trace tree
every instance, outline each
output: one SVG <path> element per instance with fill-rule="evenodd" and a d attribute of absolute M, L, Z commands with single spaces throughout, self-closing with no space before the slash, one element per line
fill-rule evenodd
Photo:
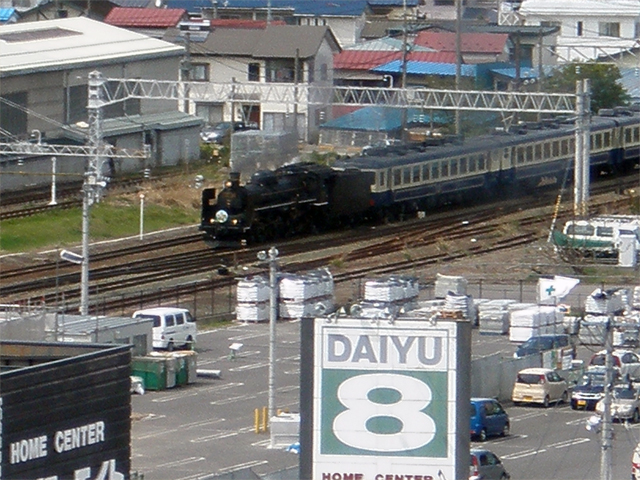
<path fill-rule="evenodd" d="M 562 93 L 572 93 L 576 91 L 576 81 L 583 79 L 590 79 L 591 103 L 591 112 L 596 113 L 602 108 L 611 108 L 628 104 L 630 99 L 629 95 L 618 81 L 621 77 L 618 67 L 612 64 L 598 63 L 578 63 L 567 64 L 555 70 L 551 77 L 547 81 L 547 86 L 550 91 Z"/>

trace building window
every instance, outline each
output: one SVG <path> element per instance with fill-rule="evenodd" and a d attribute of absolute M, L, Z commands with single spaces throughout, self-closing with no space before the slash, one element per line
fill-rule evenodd
<path fill-rule="evenodd" d="M 327 64 L 322 63 L 320 67 L 320 77 L 321 81 L 327 81 L 328 79 L 328 69 Z"/>
<path fill-rule="evenodd" d="M 576 25 L 576 35 L 578 36 L 582 36 L 583 34 L 583 23 L 582 21 L 578 21 Z"/>
<path fill-rule="evenodd" d="M 257 82 L 260 80 L 260 64 L 258 63 L 249 63 L 248 66 L 248 81 L 252 81 Z"/>
<path fill-rule="evenodd" d="M 616 37 L 620 37 L 620 24 L 617 22 L 599 22 L 599 36 Z"/>
<path fill-rule="evenodd" d="M 562 33 L 562 23 L 559 21 L 541 21 L 540 24 L 541 27 L 558 27 L 559 29 L 557 34 L 559 37 Z"/>
<path fill-rule="evenodd" d="M 294 59 L 278 59 L 276 60 L 268 60 L 266 66 L 266 82 L 275 82 L 294 83 Z"/>
<path fill-rule="evenodd" d="M 191 69 L 190 73 L 191 77 L 191 80 L 196 81 L 209 81 L 209 65 L 205 63 L 203 64 L 193 63 Z"/>

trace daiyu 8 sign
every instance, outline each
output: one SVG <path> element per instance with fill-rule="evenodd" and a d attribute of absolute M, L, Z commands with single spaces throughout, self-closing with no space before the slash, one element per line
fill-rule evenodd
<path fill-rule="evenodd" d="M 313 480 L 407 480 L 456 479 L 468 474 L 469 393 L 468 388 L 470 325 L 465 321 L 429 321 L 408 319 L 395 321 L 347 318 L 340 318 L 329 323 L 324 319 L 317 319 L 314 328 Z M 456 435 L 462 426 L 465 434 Z"/>

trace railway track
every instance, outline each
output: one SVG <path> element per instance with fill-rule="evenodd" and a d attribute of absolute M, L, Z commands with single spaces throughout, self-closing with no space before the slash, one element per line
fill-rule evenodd
<path fill-rule="evenodd" d="M 298 272 L 338 263 L 349 265 L 368 260 L 370 264 L 335 274 L 335 282 L 349 281 L 369 275 L 397 273 L 437 263 L 452 261 L 467 256 L 505 250 L 542 240 L 546 236 L 550 223 L 551 197 L 504 200 L 498 203 L 438 213 L 423 219 L 373 227 L 363 227 L 346 232 L 336 232 L 316 237 L 277 242 L 278 248 L 283 252 L 287 271 Z M 113 300 L 112 306 L 106 296 L 116 297 L 123 292 L 150 290 L 151 286 L 171 284 L 177 293 L 194 294 L 208 289 L 229 286 L 237 281 L 231 277 L 214 275 L 219 268 L 235 271 L 235 267 L 250 265 L 255 274 L 265 270 L 256 266 L 256 254 L 262 247 L 255 247 L 223 251 L 213 251 L 205 247 L 195 228 L 179 235 L 140 243 L 133 241 L 111 244 L 107 247 L 91 246 L 90 296 L 102 295 L 101 309 L 124 308 L 122 297 Z M 62 296 L 70 311 L 75 311 L 79 302 L 80 271 L 78 266 L 59 261 L 57 251 L 38 255 L 37 262 L 13 268 L 4 261 L 0 292 L 5 303 L 34 303 L 57 304 Z M 502 216 L 522 210 L 526 206 L 532 214 L 520 216 L 517 231 L 500 234 Z M 629 198 L 620 197 L 600 203 L 593 202 L 593 209 L 618 211 L 626 206 Z M 409 252 L 406 260 L 396 259 L 389 265 L 380 259 L 400 252 Z M 571 207 L 564 203 L 559 210 L 560 222 L 571 217 Z M 616 179 L 616 188 L 629 188 L 635 184 L 623 185 Z M 427 253 L 413 253 L 427 246 L 433 251 Z M 295 260 L 299 256 L 314 257 L 303 261 Z M 148 302 L 156 301 L 149 292 Z M 546 207 L 542 214 L 535 210 Z"/>

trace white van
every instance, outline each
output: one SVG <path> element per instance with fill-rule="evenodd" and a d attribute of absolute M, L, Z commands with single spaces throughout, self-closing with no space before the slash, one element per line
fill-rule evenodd
<path fill-rule="evenodd" d="M 195 343 L 197 335 L 197 329 L 195 320 L 187 309 L 171 307 L 159 307 L 136 311 L 133 315 L 134 318 L 146 318 L 153 319 L 153 349 L 164 349 L 171 351 L 178 346 L 188 348 L 192 348 Z"/>

